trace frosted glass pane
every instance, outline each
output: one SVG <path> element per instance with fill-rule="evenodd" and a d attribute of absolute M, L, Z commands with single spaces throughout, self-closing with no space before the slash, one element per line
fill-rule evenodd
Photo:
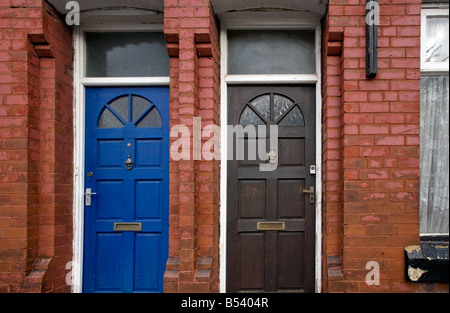
<path fill-rule="evenodd" d="M 146 114 L 146 116 L 139 121 L 136 126 L 139 127 L 162 127 L 162 122 L 161 117 L 156 107 L 153 107 L 150 111 L 150 112 Z"/>
<path fill-rule="evenodd" d="M 449 22 L 448 18 L 436 17 L 431 18 L 427 18 L 426 35 L 426 62 L 448 62 L 449 56 Z"/>
<path fill-rule="evenodd" d="M 270 121 L 270 95 L 264 95 L 255 99 L 251 102 L 249 103 L 268 121 Z"/>
<path fill-rule="evenodd" d="M 125 121 L 128 121 L 129 109 L 129 95 L 118 98 L 109 104 L 112 109 Z"/>
<path fill-rule="evenodd" d="M 248 125 L 265 125 L 261 118 L 258 117 L 256 113 L 247 106 L 244 110 L 241 116 L 240 123 L 244 127 Z"/>
<path fill-rule="evenodd" d="M 146 77 L 169 76 L 169 58 L 165 40 L 163 33 L 122 33 L 99 33 L 86 33 L 86 77 Z"/>
<path fill-rule="evenodd" d="M 99 120 L 98 127 L 101 128 L 121 128 L 125 126 L 120 122 L 120 121 L 109 109 L 105 108 Z"/>
<path fill-rule="evenodd" d="M 296 105 L 282 120 L 279 124 L 279 126 L 304 126 L 304 120 L 303 115 L 300 110 Z"/>
<path fill-rule="evenodd" d="M 283 96 L 279 95 L 275 95 L 274 98 L 274 119 L 275 121 L 279 119 L 294 103 L 289 99 Z"/>
<path fill-rule="evenodd" d="M 132 112 L 133 122 L 134 122 L 146 112 L 152 105 L 152 103 L 146 99 L 143 98 L 138 96 L 132 96 L 132 105 L 133 103 Z"/>
<path fill-rule="evenodd" d="M 315 74 L 316 65 L 315 58 L 315 31 L 271 30 L 273 31 L 229 31 L 228 36 L 228 74 Z"/>

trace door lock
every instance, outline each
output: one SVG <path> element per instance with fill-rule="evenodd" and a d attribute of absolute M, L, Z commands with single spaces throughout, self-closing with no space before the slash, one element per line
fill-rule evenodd
<path fill-rule="evenodd" d="M 91 195 L 95 195 L 98 193 L 93 193 L 91 188 L 86 188 L 85 197 L 86 195 L 85 200 L 85 206 L 91 206 Z"/>
<path fill-rule="evenodd" d="M 303 193 L 309 194 L 310 198 L 310 203 L 315 203 L 315 191 L 313 186 L 311 186 L 309 190 L 302 190 Z"/>

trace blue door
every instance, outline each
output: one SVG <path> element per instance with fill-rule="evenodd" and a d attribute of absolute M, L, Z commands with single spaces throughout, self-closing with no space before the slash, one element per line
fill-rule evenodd
<path fill-rule="evenodd" d="M 169 148 L 169 87 L 143 87 L 141 88 L 86 88 L 85 166 L 84 253 L 83 276 L 83 292 L 163 292 L 163 276 L 168 255 Z"/>

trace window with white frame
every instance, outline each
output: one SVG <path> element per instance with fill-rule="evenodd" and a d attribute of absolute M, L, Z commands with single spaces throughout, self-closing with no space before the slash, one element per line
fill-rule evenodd
<path fill-rule="evenodd" d="M 449 233 L 449 11 L 448 6 L 428 5 L 422 8 L 421 51 L 421 103 L 420 114 L 421 118 L 420 161 L 421 170 L 420 177 L 420 235 L 440 235 Z"/>
<path fill-rule="evenodd" d="M 315 35 L 315 30 L 229 30 L 228 35 L 228 74 L 233 75 L 243 75 L 248 74 L 252 75 L 265 74 L 316 74 Z"/>
<path fill-rule="evenodd" d="M 85 73 L 86 77 L 164 77 L 169 76 L 169 57 L 163 32 L 86 32 L 85 36 L 86 42 L 86 66 Z"/>

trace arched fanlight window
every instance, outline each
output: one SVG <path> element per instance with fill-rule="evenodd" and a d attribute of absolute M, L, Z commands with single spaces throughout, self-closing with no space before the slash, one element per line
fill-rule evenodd
<path fill-rule="evenodd" d="M 98 123 L 98 128 L 122 128 L 127 124 L 131 124 L 139 128 L 147 127 L 150 128 L 157 128 L 162 127 L 162 121 L 161 116 L 156 106 L 146 99 L 142 97 L 134 95 L 124 95 L 115 99 L 106 105 L 105 106 L 100 116 Z"/>
<path fill-rule="evenodd" d="M 285 96 L 280 94 L 265 94 L 255 98 L 247 104 L 242 112 L 240 119 L 240 123 L 242 126 L 253 125 L 277 124 L 280 126 L 304 127 L 305 123 L 303 114 L 297 103 Z"/>

